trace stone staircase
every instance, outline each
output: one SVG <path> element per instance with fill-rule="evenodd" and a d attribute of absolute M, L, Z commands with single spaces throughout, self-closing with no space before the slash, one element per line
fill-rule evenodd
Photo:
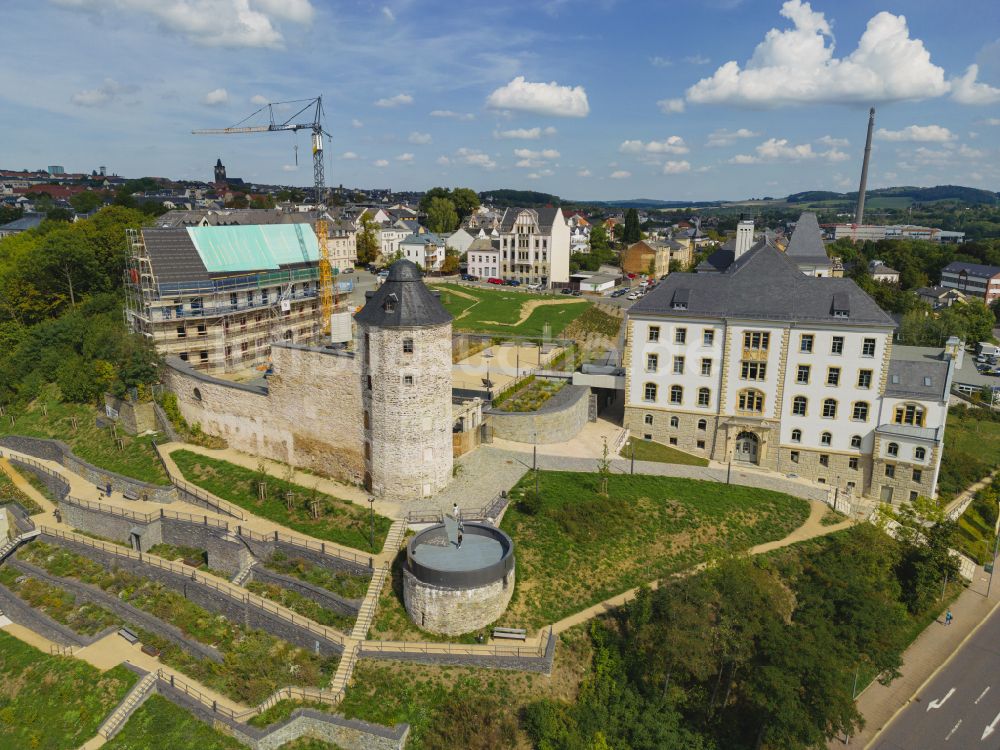
<path fill-rule="evenodd" d="M 405 536 L 407 525 L 406 521 L 402 520 L 395 520 L 392 524 L 388 533 L 385 544 L 383 548 L 383 555 L 388 555 L 390 560 L 394 558 L 400 547 Z"/>
<path fill-rule="evenodd" d="M 111 739 L 122 727 L 133 711 L 137 709 L 154 690 L 157 678 L 156 673 L 148 673 L 137 683 L 105 721 L 98 730 L 98 735 L 106 740 Z"/>
<path fill-rule="evenodd" d="M 341 700 L 350 682 L 360 651 L 361 645 L 361 641 L 355 641 L 346 648 L 338 665 L 338 669 L 331 681 L 329 690 L 335 697 L 337 704 Z"/>
<path fill-rule="evenodd" d="M 387 562 L 380 568 L 374 574 L 365 597 L 359 609 L 358 615 L 351 633 L 351 638 L 361 640 L 365 639 L 374 617 L 379 597 L 389 570 Z"/>
<path fill-rule="evenodd" d="M 40 531 L 35 529 L 7 541 L 0 548 L 0 564 L 15 551 L 18 547 L 26 542 L 39 536 Z"/>
<path fill-rule="evenodd" d="M 251 576 L 253 568 L 257 561 L 254 561 L 239 571 L 236 574 L 231 581 L 234 585 L 240 586 L 244 586 L 247 581 Z"/>

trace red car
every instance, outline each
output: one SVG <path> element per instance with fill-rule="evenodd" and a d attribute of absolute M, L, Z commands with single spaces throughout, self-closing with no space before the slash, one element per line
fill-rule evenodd
<path fill-rule="evenodd" d="M 503 285 L 504 281 L 503 280 L 499 278 L 492 277 L 487 279 L 487 283 L 492 284 L 499 285 Z"/>

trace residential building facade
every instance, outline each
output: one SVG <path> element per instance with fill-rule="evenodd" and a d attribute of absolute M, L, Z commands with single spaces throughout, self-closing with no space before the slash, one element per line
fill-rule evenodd
<path fill-rule="evenodd" d="M 846 493 L 872 495 L 893 503 L 936 492 L 952 364 L 949 359 L 909 361 L 893 355 L 894 321 L 850 279 L 810 276 L 764 239 L 742 254 L 724 272 L 672 275 L 629 310 L 627 324 L 625 425 L 634 436 L 661 442 L 716 461 L 749 464 L 831 485 Z"/>
<path fill-rule="evenodd" d="M 569 283 L 570 231 L 560 208 L 547 207 L 538 209 L 507 208 L 500 223 L 501 277 L 516 280 L 526 284 L 550 286 L 554 283 Z"/>
<path fill-rule="evenodd" d="M 467 273 L 479 279 L 500 278 L 500 251 L 495 242 L 487 238 L 480 238 L 473 241 L 467 251 Z"/>
<path fill-rule="evenodd" d="M 412 234 L 402 240 L 399 244 L 399 248 L 404 258 L 411 261 L 425 271 L 440 271 L 444 262 L 446 251 L 446 243 L 443 238 L 431 232 L 426 232 L 417 234 Z"/>
<path fill-rule="evenodd" d="M 951 263 L 942 270 L 940 286 L 949 289 L 956 289 L 968 296 L 976 296 L 982 298 L 987 305 L 1000 298 L 1000 266 L 991 266 L 957 261 Z"/>

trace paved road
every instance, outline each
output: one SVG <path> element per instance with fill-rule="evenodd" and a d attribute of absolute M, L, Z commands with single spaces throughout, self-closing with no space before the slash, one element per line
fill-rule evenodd
<path fill-rule="evenodd" d="M 888 726 L 870 747 L 874 750 L 938 750 L 942 748 L 1000 750 L 1000 616 L 995 611 L 939 673 Z M 945 627 L 933 623 L 930 627 Z"/>

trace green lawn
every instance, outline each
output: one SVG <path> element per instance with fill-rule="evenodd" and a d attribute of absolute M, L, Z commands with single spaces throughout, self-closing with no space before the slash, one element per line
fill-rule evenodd
<path fill-rule="evenodd" d="M 345 546 L 367 551 L 380 551 L 391 524 L 391 520 L 375 514 L 375 550 L 370 546 L 370 517 L 368 509 L 318 491 L 224 461 L 183 450 L 172 452 L 172 458 L 186 479 L 221 498 L 255 514 L 315 538 L 332 541 Z M 267 488 L 266 500 L 261 501 L 258 495 L 257 485 L 258 480 L 266 481 Z M 319 501 L 320 513 L 318 518 L 313 518 L 309 509 L 313 500 Z M 294 497 L 291 509 L 286 504 L 285 495 L 287 491 L 294 492 Z"/>
<path fill-rule="evenodd" d="M 529 471 L 511 492 L 512 500 L 500 527 L 514 539 L 516 559 L 516 585 L 511 605 L 499 622 L 507 626 L 538 628 L 636 586 L 688 568 L 719 555 L 737 553 L 759 543 L 782 538 L 805 521 L 809 513 L 808 501 L 764 489 L 677 478 L 642 475 L 609 475 L 607 497 L 600 496 L 600 476 L 594 473 L 540 472 L 540 498 L 534 501 L 534 479 Z"/>
<path fill-rule="evenodd" d="M 182 594 L 155 582 L 118 569 L 108 571 L 92 560 L 62 548 L 35 541 L 17 551 L 18 557 L 44 568 L 53 575 L 74 578 L 96 586 L 180 629 L 185 635 L 198 642 L 216 647 L 223 657 L 222 663 L 197 658 L 170 641 L 140 630 L 141 641 L 161 649 L 161 661 L 235 700 L 252 705 L 258 703 L 279 688 L 288 685 L 325 686 L 340 660 L 336 657 L 322 658 L 262 631 L 246 629 L 239 623 L 208 611 L 188 600 Z"/>
<path fill-rule="evenodd" d="M 622 458 L 630 459 L 634 455 L 635 460 L 688 465 L 704 467 L 709 465 L 708 460 L 679 450 L 661 443 L 630 437 L 628 441 L 623 447 L 620 454 Z"/>
<path fill-rule="evenodd" d="M 154 694 L 131 716 L 120 732 L 104 746 L 108 750 L 197 750 L 242 750 L 245 746 L 230 737 L 215 730 L 163 697 Z"/>
<path fill-rule="evenodd" d="M 945 443 L 939 479 L 939 494 L 943 500 L 949 501 L 966 488 L 1000 467 L 1000 414 L 993 414 L 983 409 L 963 406 L 950 407 L 945 433 Z"/>
<path fill-rule="evenodd" d="M 1000 484 L 995 479 L 992 484 L 977 491 L 972 502 L 958 520 L 957 545 L 960 550 L 981 564 L 989 563 L 995 548 L 996 537 L 994 531 L 996 526 L 998 513 L 998 500 L 1000 500 Z"/>
<path fill-rule="evenodd" d="M 152 436 L 134 437 L 119 429 L 118 434 L 124 441 L 124 450 L 119 450 L 110 430 L 97 427 L 96 420 L 102 413 L 92 406 L 60 402 L 57 389 L 49 387 L 42 396 L 22 410 L 10 411 L 16 418 L 13 426 L 7 417 L 0 419 L 0 435 L 21 435 L 31 437 L 58 439 L 68 444 L 78 457 L 98 467 L 152 484 L 168 485 L 169 480 L 152 446 Z M 71 423 L 74 417 L 78 420 L 76 429 Z M 47 408 L 47 414 L 43 413 L 43 403 Z"/>
<path fill-rule="evenodd" d="M 0 470 L 0 506 L 10 502 L 16 502 L 22 506 L 29 514 L 33 515 L 43 510 L 29 497 L 26 494 L 16 487 L 10 477 L 4 472 Z"/>
<path fill-rule="evenodd" d="M 99 726 L 135 683 L 138 677 L 119 665 L 103 674 L 87 663 L 68 657 L 50 656 L 0 631 L 0 750 L 58 750 L 76 748 L 95 735 Z"/>
<path fill-rule="evenodd" d="M 507 287 L 486 289 L 445 284 L 438 284 L 433 287 L 441 291 L 441 300 L 447 310 L 455 317 L 454 328 L 459 330 L 532 336 L 539 336 L 544 333 L 546 324 L 550 326 L 551 336 L 557 336 L 573 321 L 582 315 L 591 305 L 586 300 L 573 301 L 565 295 L 531 294 L 511 290 Z M 558 300 L 560 304 L 537 306 L 523 323 L 517 323 L 521 316 L 522 306 L 529 301 Z M 461 294 L 476 297 L 475 301 L 469 299 Z M 458 317 L 467 311 L 466 316 Z"/>

